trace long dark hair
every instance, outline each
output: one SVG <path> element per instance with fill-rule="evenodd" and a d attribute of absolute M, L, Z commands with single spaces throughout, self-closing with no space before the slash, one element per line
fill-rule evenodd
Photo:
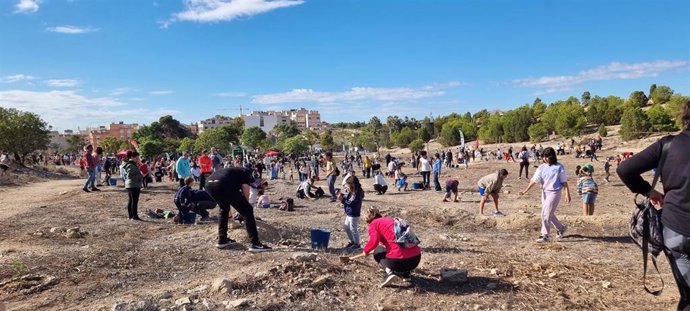
<path fill-rule="evenodd" d="M 351 176 L 351 181 L 354 187 L 355 188 L 351 190 L 358 196 L 360 195 L 362 196 L 364 195 L 364 191 L 359 180 L 356 176 Z"/>
<path fill-rule="evenodd" d="M 555 150 L 551 147 L 548 147 L 543 150 L 542 157 L 547 159 L 549 165 L 553 165 L 558 163 L 557 159 L 557 155 Z"/>

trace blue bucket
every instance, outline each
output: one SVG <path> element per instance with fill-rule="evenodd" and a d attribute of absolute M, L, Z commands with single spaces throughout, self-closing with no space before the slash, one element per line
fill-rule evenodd
<path fill-rule="evenodd" d="M 185 220 L 185 224 L 195 224 L 197 214 L 193 212 L 188 212 L 187 215 L 187 219 Z"/>
<path fill-rule="evenodd" d="M 311 244 L 312 248 L 317 249 L 322 249 L 324 250 L 328 248 L 328 245 L 330 237 L 330 231 L 326 229 L 312 229 L 311 232 Z"/>
<path fill-rule="evenodd" d="M 116 186 L 117 184 L 117 180 L 115 178 L 111 178 L 108 180 L 108 184 L 111 186 Z"/>

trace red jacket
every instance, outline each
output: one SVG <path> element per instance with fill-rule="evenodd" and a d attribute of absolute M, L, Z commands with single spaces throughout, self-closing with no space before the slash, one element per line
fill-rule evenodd
<path fill-rule="evenodd" d="M 213 163 L 211 159 L 208 155 L 203 155 L 199 157 L 199 164 L 201 168 L 201 173 L 211 173 L 213 168 Z"/>
<path fill-rule="evenodd" d="M 88 169 L 95 169 L 96 167 L 96 159 L 95 159 L 90 151 L 85 151 L 83 157 L 85 163 L 85 167 Z"/>
<path fill-rule="evenodd" d="M 147 176 L 149 173 L 149 169 L 148 164 L 144 164 L 142 163 L 139 168 L 141 172 L 142 176 Z"/>
<path fill-rule="evenodd" d="M 421 254 L 421 249 L 417 246 L 409 248 L 404 248 L 395 243 L 394 218 L 382 218 L 384 217 L 373 220 L 369 225 L 369 235 L 370 239 L 364 248 L 364 252 L 371 253 L 380 244 L 384 246 L 387 252 L 386 257 L 393 259 L 404 259 L 414 257 Z"/>

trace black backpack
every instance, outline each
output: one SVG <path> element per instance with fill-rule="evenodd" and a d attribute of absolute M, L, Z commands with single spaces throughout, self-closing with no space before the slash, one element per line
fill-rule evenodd
<path fill-rule="evenodd" d="M 663 225 L 661 221 L 662 210 L 657 210 L 650 202 L 649 198 L 645 198 L 641 203 L 637 203 L 637 195 L 634 203 L 636 206 L 630 221 L 630 235 L 634 243 L 638 245 L 642 250 L 643 258 L 643 285 L 645 290 L 649 293 L 656 296 L 660 295 L 665 286 L 657 265 L 656 257 L 663 251 L 665 252 L 663 233 Z M 661 289 L 653 291 L 649 290 L 646 284 L 646 279 L 648 260 L 650 251 L 652 255 L 651 259 L 654 267 L 661 281 L 662 285 Z M 654 189 L 661 173 L 673 136 L 662 137 L 662 149 L 654 178 L 651 187 Z"/>

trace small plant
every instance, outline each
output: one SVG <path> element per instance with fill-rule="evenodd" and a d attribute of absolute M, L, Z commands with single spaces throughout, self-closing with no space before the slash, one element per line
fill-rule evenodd
<path fill-rule="evenodd" d="M 21 259 L 16 259 L 12 261 L 11 266 L 13 273 L 13 279 L 16 280 L 20 279 L 23 276 L 27 274 L 27 268 L 26 266 Z"/>

